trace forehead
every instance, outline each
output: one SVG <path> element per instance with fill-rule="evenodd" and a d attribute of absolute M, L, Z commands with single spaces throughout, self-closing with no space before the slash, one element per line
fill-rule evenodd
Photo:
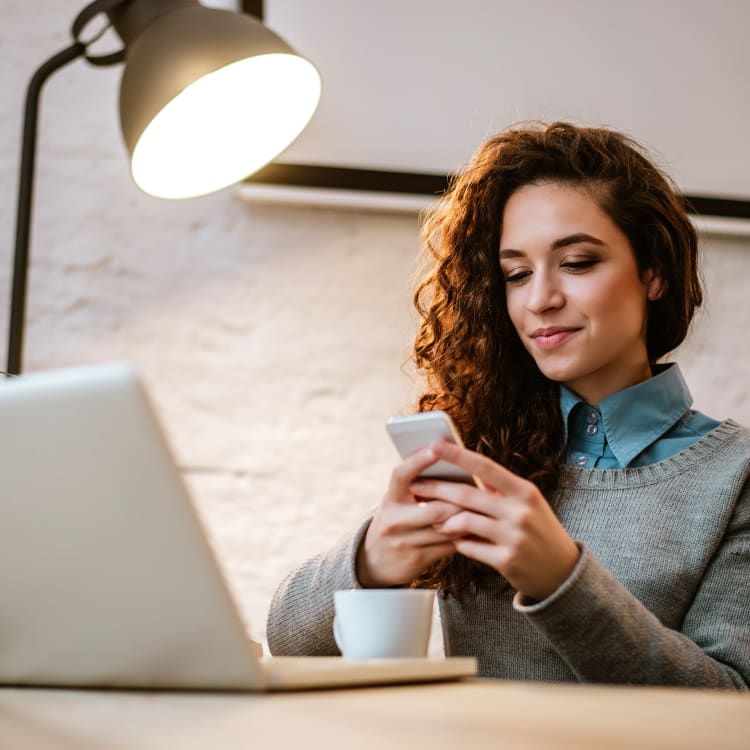
<path fill-rule="evenodd" d="M 553 183 L 525 185 L 512 193 L 504 208 L 501 231 L 501 247 L 514 247 L 518 244 L 540 241 L 551 242 L 565 235 L 584 232 L 598 236 L 622 235 L 619 229 L 599 205 L 591 190 L 582 187 Z"/>

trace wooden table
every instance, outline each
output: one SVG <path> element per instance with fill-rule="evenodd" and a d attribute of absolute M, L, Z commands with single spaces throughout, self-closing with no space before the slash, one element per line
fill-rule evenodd
<path fill-rule="evenodd" d="M 195 694 L 23 689 L 0 689 L 0 749 L 5 750 L 219 750 L 225 748 L 301 748 L 305 750 L 377 748 L 418 750 L 549 749 L 560 750 L 651 750 L 659 747 L 686 750 L 750 750 L 750 696 L 695 690 L 561 685 L 476 680 L 459 683 L 273 694 Z"/>

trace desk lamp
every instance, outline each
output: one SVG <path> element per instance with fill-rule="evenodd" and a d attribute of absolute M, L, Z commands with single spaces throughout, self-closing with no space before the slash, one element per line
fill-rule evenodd
<path fill-rule="evenodd" d="M 186 198 L 210 193 L 237 182 L 269 162 L 295 139 L 312 117 L 320 97 L 320 79 L 315 67 L 264 25 L 249 15 L 202 7 L 197 0 L 95 0 L 81 11 L 71 26 L 74 43 L 45 62 L 32 77 L 27 90 L 23 130 L 8 347 L 7 374 L 19 374 L 21 367 L 39 94 L 43 84 L 52 73 L 80 56 L 98 67 L 126 61 L 120 88 L 120 115 L 123 138 L 131 159 L 131 172 L 136 185 L 147 193 L 160 198 Z M 87 49 L 111 25 L 125 45 L 119 52 L 94 57 Z M 105 14 L 109 22 L 102 31 L 87 42 L 80 39 L 87 25 L 98 15 Z"/>

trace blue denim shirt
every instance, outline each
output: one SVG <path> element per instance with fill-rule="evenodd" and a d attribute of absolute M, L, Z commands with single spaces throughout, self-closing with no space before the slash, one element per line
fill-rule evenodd
<path fill-rule="evenodd" d="M 592 407 L 565 386 L 560 385 L 560 404 L 564 423 L 567 449 L 566 462 L 571 465 L 592 468 L 622 468 L 643 466 L 659 462 L 683 450 L 718 426 L 719 422 L 691 409 L 693 400 L 677 364 L 657 366 L 655 375 L 645 381 L 620 391 L 602 400 L 597 407 Z"/>

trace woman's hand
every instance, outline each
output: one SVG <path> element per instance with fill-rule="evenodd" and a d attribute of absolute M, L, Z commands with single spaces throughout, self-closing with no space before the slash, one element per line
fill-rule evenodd
<path fill-rule="evenodd" d="M 384 587 L 408 583 L 439 559 L 454 553 L 453 539 L 460 535 L 435 529 L 461 509 L 451 503 L 439 500 L 424 502 L 408 488 L 423 470 L 437 461 L 437 456 L 431 446 L 417 452 L 398 465 L 392 473 L 388 489 L 372 520 L 357 556 L 356 570 L 359 583 L 365 587 Z"/>
<path fill-rule="evenodd" d="M 554 592 L 571 573 L 580 555 L 578 547 L 559 521 L 543 496 L 534 484 L 514 474 L 487 457 L 446 442 L 439 442 L 431 446 L 437 457 L 462 467 L 484 482 L 484 490 L 465 484 L 431 480 L 416 480 L 409 485 L 410 492 L 437 502 L 451 503 L 463 509 L 435 527 L 436 531 L 454 540 L 453 548 L 467 557 L 491 566 L 507 579 L 521 594 L 536 600 L 542 600 Z"/>

